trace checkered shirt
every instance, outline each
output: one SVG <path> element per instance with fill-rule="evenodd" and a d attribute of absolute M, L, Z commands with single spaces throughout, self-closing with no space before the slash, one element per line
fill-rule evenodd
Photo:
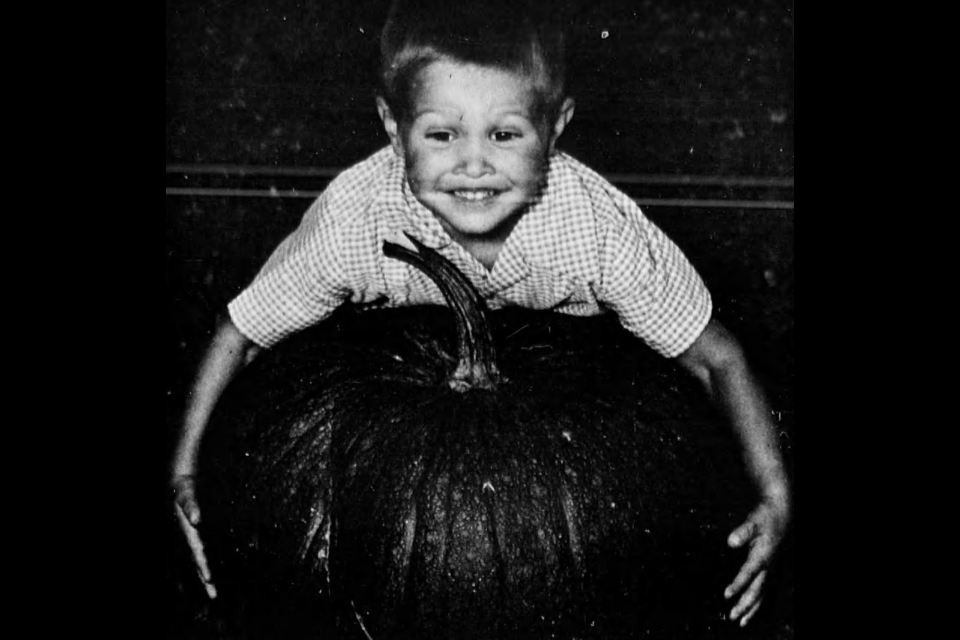
<path fill-rule="evenodd" d="M 490 271 L 448 236 L 435 216 L 412 195 L 405 177 L 403 160 L 389 146 L 338 175 L 307 211 L 297 229 L 280 244 L 249 286 L 227 306 L 232 319 L 240 331 L 259 346 L 271 347 L 289 334 L 319 322 L 345 301 L 372 307 L 446 303 L 436 285 L 416 267 L 382 254 L 382 242 L 399 238 L 405 231 L 446 257 L 474 284 L 491 309 L 514 305 L 589 317 L 608 310 L 616 313 L 624 327 L 666 357 L 675 357 L 687 349 L 700 334 L 711 317 L 712 299 L 700 277 L 678 247 L 644 216 L 635 203 L 595 172 L 563 152 L 552 155 L 545 186 L 511 232 Z"/>

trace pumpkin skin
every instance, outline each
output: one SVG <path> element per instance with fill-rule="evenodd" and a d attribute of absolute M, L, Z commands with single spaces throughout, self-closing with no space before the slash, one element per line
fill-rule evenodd
<path fill-rule="evenodd" d="M 612 317 L 576 318 L 542 312 L 507 310 L 486 314 L 492 339 L 473 359 L 497 359 L 479 384 L 451 384 L 452 371 L 463 364 L 464 330 L 450 308 L 433 307 L 359 312 L 348 308 L 263 355 L 238 378 L 220 403 L 204 441 L 200 487 L 206 539 L 218 586 L 247 636 L 297 637 L 338 622 L 338 638 L 631 638 L 656 626 L 670 590 L 691 589 L 689 568 L 701 562 L 696 537 L 712 531 L 721 544 L 737 501 L 720 502 L 692 478 L 704 478 L 704 460 L 729 444 L 706 451 L 694 436 L 716 420 L 682 373 L 618 327 Z M 736 477 L 726 488 L 743 497 L 746 484 Z M 700 589 L 723 590 L 719 582 L 700 583 Z"/>

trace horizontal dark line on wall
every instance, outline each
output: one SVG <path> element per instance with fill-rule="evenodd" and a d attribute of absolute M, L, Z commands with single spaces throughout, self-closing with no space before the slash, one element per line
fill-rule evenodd
<path fill-rule="evenodd" d="M 638 205 L 646 206 L 709 208 L 758 209 L 794 209 L 794 202 L 770 200 L 765 201 L 743 200 L 663 198 L 633 198 Z M 261 189 L 207 188 L 173 188 L 167 187 L 166 196 L 232 197 L 316 199 L 323 191 Z"/>
<path fill-rule="evenodd" d="M 794 179 L 790 177 L 736 177 L 722 176 L 616 173 L 609 173 L 604 176 L 614 184 L 657 185 L 721 186 L 735 188 L 741 187 L 754 188 L 794 188 Z M 166 168 L 166 174 L 207 175 L 246 177 L 268 176 L 281 177 L 311 177 L 332 178 L 342 172 L 344 168 L 326 167 L 301 167 L 254 165 L 206 164 L 168 164 Z"/>

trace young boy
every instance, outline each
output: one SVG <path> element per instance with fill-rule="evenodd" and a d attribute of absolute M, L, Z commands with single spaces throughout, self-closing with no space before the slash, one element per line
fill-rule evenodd
<path fill-rule="evenodd" d="M 574 104 L 564 91 L 564 45 L 561 31 L 534 1 L 446 3 L 395 1 L 382 36 L 382 89 L 376 105 L 391 145 L 339 175 L 306 213 L 299 227 L 275 251 L 251 285 L 231 302 L 203 360 L 191 394 L 171 473 L 177 514 L 209 597 L 217 596 L 196 527 L 201 515 L 193 492 L 198 449 L 209 416 L 223 389 L 244 365 L 289 334 L 321 321 L 343 302 L 384 306 L 445 303 L 437 288 L 415 268 L 382 255 L 383 240 L 399 241 L 405 231 L 447 257 L 473 282 L 491 308 L 516 305 L 580 315 L 616 312 L 623 326 L 666 357 L 675 358 L 705 385 L 707 392 L 727 414 L 743 448 L 743 457 L 760 494 L 760 504 L 727 540 L 732 547 L 750 546 L 747 561 L 724 593 L 734 604 L 729 617 L 744 626 L 758 609 L 768 568 L 784 535 L 790 515 L 790 492 L 767 406 L 736 341 L 711 315 L 711 297 L 695 270 L 668 237 L 646 219 L 631 199 L 555 146 L 574 113 Z"/>

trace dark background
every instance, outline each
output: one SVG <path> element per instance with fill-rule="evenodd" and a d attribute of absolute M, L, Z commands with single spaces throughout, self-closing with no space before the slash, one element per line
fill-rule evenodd
<path fill-rule="evenodd" d="M 572 31 L 570 84 L 578 109 L 559 146 L 604 174 L 644 203 L 644 211 L 680 245 L 711 287 L 718 318 L 738 335 L 770 394 L 791 463 L 794 432 L 794 2 L 768 0 L 723 2 L 650 0 L 567 2 Z M 167 1 L 166 6 L 166 326 L 165 427 L 168 446 L 172 440 L 185 389 L 218 313 L 249 280 L 278 241 L 295 226 L 311 200 L 336 170 L 356 162 L 387 143 L 373 104 L 378 34 L 388 2 L 348 0 L 312 2 L 288 0 Z M 216 637 L 214 617 L 204 603 L 172 521 L 165 538 L 166 586 L 173 603 L 166 630 L 169 638 Z M 792 570 L 777 605 L 768 607 L 763 637 L 793 637 Z M 269 167 L 280 172 L 272 175 L 238 167 Z M 245 189 L 265 194 L 238 198 Z M 227 189 L 209 196 L 208 188 Z"/>
<path fill-rule="evenodd" d="M 564 137 L 564 148 L 601 172 L 615 172 L 763 176 L 793 175 L 793 3 L 773 0 L 720 2 L 698 0 L 566 1 L 571 25 L 570 87 L 578 102 L 575 124 Z M 167 0 L 166 49 L 166 163 L 240 163 L 294 166 L 346 166 L 378 149 L 385 141 L 373 105 L 378 36 L 387 0 L 353 1 L 256 0 L 179 2 Z"/>

